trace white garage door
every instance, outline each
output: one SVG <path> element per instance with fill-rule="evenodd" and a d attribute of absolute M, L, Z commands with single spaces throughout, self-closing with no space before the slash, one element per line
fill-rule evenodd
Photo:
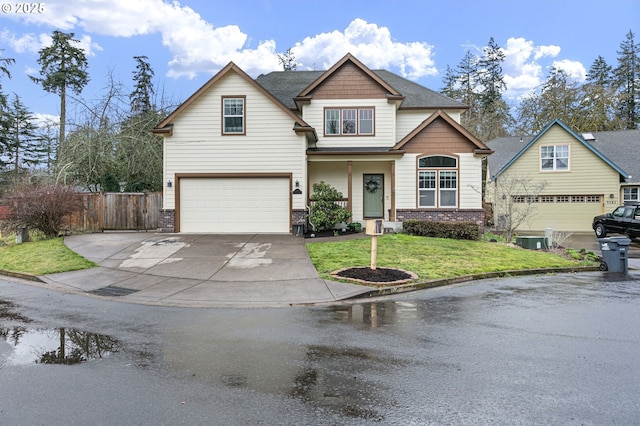
<path fill-rule="evenodd" d="M 290 210 L 289 179 L 280 177 L 240 178 L 180 178 L 180 231 L 194 233 L 290 233 Z"/>

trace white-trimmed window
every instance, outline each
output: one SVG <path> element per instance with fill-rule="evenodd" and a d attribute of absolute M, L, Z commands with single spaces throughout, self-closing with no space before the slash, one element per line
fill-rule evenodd
<path fill-rule="evenodd" d="M 569 145 L 544 145 L 540 147 L 540 169 L 543 171 L 569 171 Z"/>
<path fill-rule="evenodd" d="M 458 195 L 458 163 L 457 158 L 446 156 L 429 156 L 418 159 L 418 207 L 425 208 L 453 208 L 457 207 Z"/>
<path fill-rule="evenodd" d="M 245 134 L 245 97 L 225 97 L 223 100 L 223 134 L 228 135 L 240 135 Z"/>
<path fill-rule="evenodd" d="M 375 133 L 374 108 L 369 107 L 365 108 L 325 108 L 325 127 L 324 132 L 326 136 L 345 136 L 372 135 Z"/>
<path fill-rule="evenodd" d="M 623 201 L 626 202 L 630 202 L 634 201 L 636 202 L 640 201 L 640 188 L 636 187 L 627 187 L 623 188 Z"/>

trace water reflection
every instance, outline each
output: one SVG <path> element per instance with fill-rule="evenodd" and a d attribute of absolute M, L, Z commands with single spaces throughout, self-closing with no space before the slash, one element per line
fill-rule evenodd
<path fill-rule="evenodd" d="M 108 336 L 72 329 L 61 328 L 53 329 L 34 329 L 23 326 L 15 326 L 8 328 L 0 328 L 0 365 L 26 365 L 35 363 L 48 364 L 60 364 L 71 365 L 94 359 L 101 358 L 120 350 L 120 345 L 118 341 Z"/>
<path fill-rule="evenodd" d="M 342 306 L 338 306 L 330 308 L 337 314 L 337 318 L 356 324 L 360 324 L 373 329 L 391 324 L 399 323 L 416 319 L 419 315 L 419 307 L 417 303 L 409 301 L 386 301 L 382 302 L 365 303 Z"/>

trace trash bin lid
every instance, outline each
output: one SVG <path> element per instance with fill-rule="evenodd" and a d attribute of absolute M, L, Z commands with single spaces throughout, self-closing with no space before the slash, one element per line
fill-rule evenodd
<path fill-rule="evenodd" d="M 610 241 L 612 241 L 622 246 L 626 246 L 630 245 L 631 240 L 630 239 L 626 237 L 621 236 L 619 237 L 609 237 Z"/>

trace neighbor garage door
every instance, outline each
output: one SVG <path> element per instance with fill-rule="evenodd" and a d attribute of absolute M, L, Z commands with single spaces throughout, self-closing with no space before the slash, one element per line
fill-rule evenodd
<path fill-rule="evenodd" d="M 281 177 L 217 177 L 213 178 L 180 178 L 180 188 L 179 225 L 180 232 L 205 233 L 290 233 L 290 211 L 289 179 Z"/>

